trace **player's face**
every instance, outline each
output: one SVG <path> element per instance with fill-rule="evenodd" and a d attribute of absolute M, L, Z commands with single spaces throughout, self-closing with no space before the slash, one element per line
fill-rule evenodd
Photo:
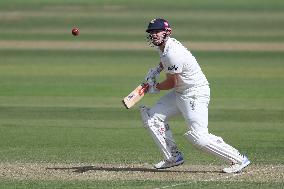
<path fill-rule="evenodd" d="M 149 32 L 149 36 L 152 43 L 156 46 L 160 46 L 164 41 L 165 36 L 166 32 L 162 30 L 153 30 Z"/>

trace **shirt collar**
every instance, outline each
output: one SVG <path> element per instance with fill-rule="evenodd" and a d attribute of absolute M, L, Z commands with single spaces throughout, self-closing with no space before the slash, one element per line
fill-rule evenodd
<path fill-rule="evenodd" d="M 167 39 L 165 47 L 163 53 L 158 47 L 159 52 L 161 56 L 165 56 L 167 53 L 169 49 L 169 48 L 172 40 L 169 36 L 168 39 Z"/>

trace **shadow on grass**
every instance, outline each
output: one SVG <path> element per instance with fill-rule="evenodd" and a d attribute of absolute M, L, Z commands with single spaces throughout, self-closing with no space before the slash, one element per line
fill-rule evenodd
<path fill-rule="evenodd" d="M 100 171 L 119 172 L 159 172 L 178 173 L 222 173 L 222 171 L 210 170 L 172 170 L 166 169 L 168 170 L 162 169 L 147 168 L 139 167 L 112 167 L 94 166 L 80 166 L 76 167 L 49 167 L 45 169 L 60 170 L 71 170 L 76 173 L 83 173 L 89 171 Z"/>

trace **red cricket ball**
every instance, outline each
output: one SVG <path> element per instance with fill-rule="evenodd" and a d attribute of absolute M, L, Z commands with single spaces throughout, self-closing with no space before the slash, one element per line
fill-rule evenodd
<path fill-rule="evenodd" d="M 72 35 L 76 36 L 79 35 L 80 31 L 79 32 L 79 28 L 73 28 L 72 31 Z"/>

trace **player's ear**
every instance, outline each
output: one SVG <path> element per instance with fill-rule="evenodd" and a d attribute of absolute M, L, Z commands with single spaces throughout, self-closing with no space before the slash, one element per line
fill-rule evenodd
<path fill-rule="evenodd" d="M 172 32 L 173 31 L 169 28 L 167 28 L 166 31 L 167 36 L 170 36 Z"/>

